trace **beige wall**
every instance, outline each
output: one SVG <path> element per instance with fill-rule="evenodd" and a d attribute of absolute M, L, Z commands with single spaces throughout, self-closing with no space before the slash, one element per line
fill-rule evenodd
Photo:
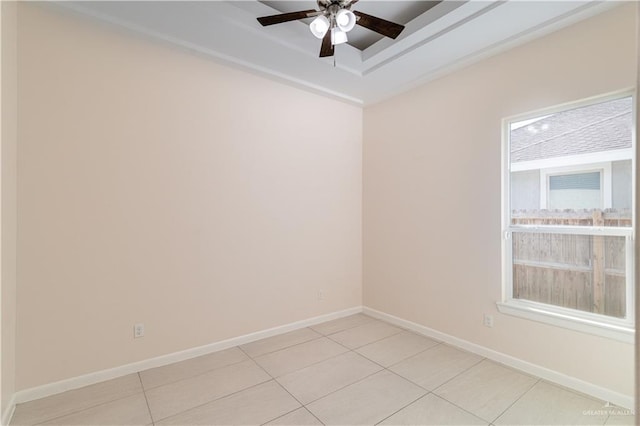
<path fill-rule="evenodd" d="M 18 188 L 19 192 L 17 378 L 18 390 L 218 341 L 361 304 L 361 197 L 362 109 L 215 64 L 197 56 L 50 9 L 24 3 L 19 6 L 19 133 Z M 133 340 L 133 324 L 145 322 L 146 337 Z M 317 290 L 324 290 L 326 300 L 318 301 Z"/>
<path fill-rule="evenodd" d="M 635 85 L 634 5 L 628 5 L 481 63 L 370 108 L 360 109 L 215 64 L 197 56 L 32 4 L 19 5 L 20 139 L 18 170 L 18 276 L 17 390 L 157 356 L 361 304 L 361 245 L 364 241 L 364 303 L 368 306 L 629 395 L 633 392 L 633 346 L 498 314 L 494 304 L 500 297 L 500 123 L 502 117 Z M 146 337 L 134 341 L 131 328 L 136 321 L 146 323 Z M 493 330 L 480 326 L 484 311 L 496 315 Z M 330 113 L 332 132 L 317 130 Z M 5 153 L 3 124 L 3 200 L 5 204 Z M 3 248 L 3 316 L 6 292 Z M 360 203 L 364 171 L 364 215 Z M 3 353 L 3 405 L 5 392 L 5 358 Z M 325 301 L 317 301 L 317 290 L 324 290 Z M 364 121 L 364 170 L 361 157 Z M 3 247 L 6 217 L 3 204 Z"/>
<path fill-rule="evenodd" d="M 1 129 L 1 255 L 1 310 L 2 314 L 1 343 L 1 413 L 5 414 L 15 388 L 16 307 L 16 221 L 17 135 L 17 6 L 16 2 L 2 1 L 0 5 L 1 24 L 1 113 L 0 125 Z"/>
<path fill-rule="evenodd" d="M 611 11 L 482 62 L 377 105 L 364 109 L 364 231 L 364 305 L 371 307 L 516 357 L 628 395 L 633 395 L 633 345 L 554 327 L 497 313 L 495 304 L 501 297 L 501 119 L 507 116 L 635 86 L 636 81 L 635 4 L 627 4 Z M 495 315 L 495 328 L 482 327 L 483 312 Z"/>

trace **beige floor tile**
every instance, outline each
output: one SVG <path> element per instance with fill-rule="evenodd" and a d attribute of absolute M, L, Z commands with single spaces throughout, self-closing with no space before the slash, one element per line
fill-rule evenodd
<path fill-rule="evenodd" d="M 385 367 L 388 367 L 440 343 L 436 341 L 416 334 L 411 332 L 406 331 L 366 345 L 356 350 L 358 353 Z"/>
<path fill-rule="evenodd" d="M 149 389 L 201 374 L 208 371 L 223 367 L 249 359 L 246 354 L 236 347 L 228 349 L 191 359 L 161 367 L 151 369 L 140 372 L 140 376 L 145 389 Z"/>
<path fill-rule="evenodd" d="M 381 321 L 374 320 L 365 324 L 336 333 L 329 336 L 331 339 L 351 349 L 354 349 L 382 339 L 401 332 L 404 330 Z"/>
<path fill-rule="evenodd" d="M 490 361 L 484 360 L 451 380 L 435 390 L 434 393 L 479 417 L 490 422 L 497 418 L 505 410 L 535 384 L 537 379 Z"/>
<path fill-rule="evenodd" d="M 380 366 L 353 352 L 349 352 L 280 377 L 278 381 L 302 403 L 307 404 L 328 394 L 351 384 L 381 370 Z"/>
<path fill-rule="evenodd" d="M 240 346 L 240 348 L 250 356 L 255 357 L 286 348 L 297 344 L 302 343 L 321 337 L 320 334 L 308 328 L 304 328 L 279 335 L 264 339 L 263 339 Z"/>
<path fill-rule="evenodd" d="M 459 350 L 445 344 L 441 344 L 405 360 L 389 368 L 400 375 L 429 390 L 433 390 L 444 383 L 482 360 L 480 356 L 464 351 Z"/>
<path fill-rule="evenodd" d="M 48 421 L 43 424 L 50 425 L 147 425 L 152 422 L 144 394 L 141 393 L 136 395 L 114 401 L 84 410 L 73 414 Z"/>
<path fill-rule="evenodd" d="M 494 422 L 497 425 L 603 425 L 608 415 L 607 409 L 604 402 L 596 399 L 579 394 L 551 384 L 540 381 Z"/>
<path fill-rule="evenodd" d="M 444 425 L 488 425 L 486 422 L 433 394 L 428 394 L 417 401 L 399 411 L 381 423 L 381 425 L 433 425 L 437 426 Z"/>
<path fill-rule="evenodd" d="M 278 377 L 324 360 L 348 351 L 349 350 L 342 346 L 327 338 L 323 338 L 317 339 L 274 352 L 255 358 L 255 361 L 274 377 Z"/>
<path fill-rule="evenodd" d="M 73 413 L 101 404 L 136 394 L 143 390 L 137 373 L 62 393 L 57 395 L 21 404 L 16 407 L 12 423 L 16 425 L 31 425 Z"/>
<path fill-rule="evenodd" d="M 153 419 L 157 421 L 195 407 L 269 380 L 272 378 L 261 368 L 250 360 L 218 369 L 190 378 L 148 390 L 146 394 Z"/>
<path fill-rule="evenodd" d="M 330 321 L 312 326 L 311 328 L 319 333 L 324 335 L 328 335 L 332 334 L 351 328 L 370 322 L 375 320 L 371 317 L 367 316 L 363 314 L 357 314 Z"/>
<path fill-rule="evenodd" d="M 323 424 L 307 410 L 303 407 L 267 423 L 267 425 L 280 426 L 296 426 L 319 425 Z"/>
<path fill-rule="evenodd" d="M 426 393 L 423 389 L 386 370 L 375 374 L 363 380 L 346 387 L 310 404 L 306 408 L 324 423 L 333 425 L 337 424 L 346 425 L 374 424 L 384 419 L 398 410 L 414 401 Z"/>
<path fill-rule="evenodd" d="M 192 409 L 156 423 L 158 425 L 259 425 L 290 412 L 301 405 L 279 385 L 274 381 L 270 381 Z"/>

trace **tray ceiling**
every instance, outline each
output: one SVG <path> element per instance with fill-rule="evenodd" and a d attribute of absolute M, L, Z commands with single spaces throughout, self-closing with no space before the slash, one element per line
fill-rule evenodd
<path fill-rule="evenodd" d="M 263 28 L 255 19 L 260 16 L 316 8 L 315 1 L 246 1 L 115 1 L 59 2 L 54 5 L 94 19 L 98 19 L 162 41 L 204 54 L 216 61 L 271 77 L 307 89 L 361 105 L 373 103 L 411 88 L 481 59 L 508 49 L 617 6 L 618 2 L 579 1 L 397 1 L 360 0 L 353 9 L 406 25 L 404 32 L 395 40 L 382 37 L 366 29 L 358 27 L 349 33 L 350 43 L 336 46 L 335 58 L 318 58 L 320 43 L 310 32 L 307 23 L 300 20 Z"/>

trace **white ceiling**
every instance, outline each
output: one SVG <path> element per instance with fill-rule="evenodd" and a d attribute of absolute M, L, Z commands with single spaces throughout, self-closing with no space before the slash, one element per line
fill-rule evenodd
<path fill-rule="evenodd" d="M 216 61 L 264 75 L 359 105 L 370 104 L 411 88 L 481 59 L 513 47 L 616 6 L 617 2 L 583 1 L 449 1 L 437 2 L 360 0 L 352 9 L 406 25 L 405 31 L 395 40 L 379 36 L 366 29 L 358 27 L 349 33 L 350 43 L 336 46 L 334 58 L 318 58 L 320 43 L 310 32 L 306 23 L 298 21 L 263 27 L 256 21 L 257 17 L 285 12 L 318 8 L 315 1 L 245 1 L 112 1 L 60 2 L 55 5 L 120 26 L 152 38 L 204 54 Z"/>
<path fill-rule="evenodd" d="M 367 1 L 366 0 L 357 4 L 353 9 L 367 14 L 379 17 L 398 24 L 405 25 L 439 3 L 441 1 L 408 1 L 404 0 L 388 1 Z M 384 36 L 360 26 L 356 26 L 353 30 L 348 33 L 349 44 L 362 51 L 384 38 Z M 261 2 L 282 13 L 292 12 L 304 10 L 308 10 L 315 3 L 311 1 L 293 0 L 274 0 L 268 1 L 266 0 Z M 312 18 L 302 21 L 308 24 L 311 22 Z"/>

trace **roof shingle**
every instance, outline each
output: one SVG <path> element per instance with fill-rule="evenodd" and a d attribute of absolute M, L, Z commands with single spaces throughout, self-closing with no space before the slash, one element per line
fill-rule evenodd
<path fill-rule="evenodd" d="M 631 148 L 632 122 L 632 97 L 626 97 L 544 116 L 519 128 L 517 122 L 510 133 L 511 163 L 527 161 L 629 148 Z"/>

